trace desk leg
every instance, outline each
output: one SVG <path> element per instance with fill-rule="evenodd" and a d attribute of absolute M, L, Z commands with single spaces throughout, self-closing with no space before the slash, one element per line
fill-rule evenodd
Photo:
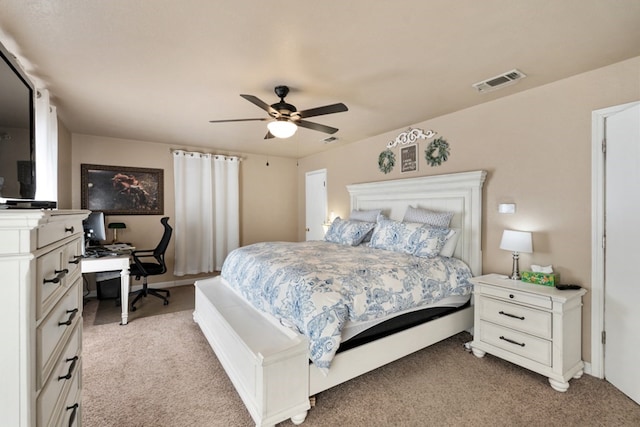
<path fill-rule="evenodd" d="M 130 281 L 128 261 L 127 259 L 127 267 L 121 270 L 121 308 L 122 312 L 121 317 L 121 325 L 127 325 L 128 321 L 128 313 L 129 291 L 129 285 Z"/>

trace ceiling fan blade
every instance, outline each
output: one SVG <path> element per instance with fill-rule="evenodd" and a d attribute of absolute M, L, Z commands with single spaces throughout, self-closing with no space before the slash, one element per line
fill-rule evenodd
<path fill-rule="evenodd" d="M 269 131 L 268 131 L 264 138 L 265 139 L 271 139 L 276 137 Z"/>
<path fill-rule="evenodd" d="M 268 104 L 263 101 L 255 96 L 251 95 L 241 94 L 240 96 L 245 99 L 262 109 L 266 111 L 271 115 L 277 115 L 278 113 L 277 111 Z"/>
<path fill-rule="evenodd" d="M 250 118 L 246 119 L 232 119 L 216 120 L 212 120 L 208 121 L 211 123 L 215 123 L 234 122 L 253 121 L 266 121 L 271 119 L 269 118 Z"/>
<path fill-rule="evenodd" d="M 340 129 L 332 127 L 312 122 L 301 120 L 295 122 L 298 126 L 318 131 L 330 134 L 333 134 L 335 133 Z"/>
<path fill-rule="evenodd" d="M 329 105 L 300 111 L 296 113 L 300 118 L 304 118 L 335 113 L 349 111 L 346 105 L 342 103 L 337 103 Z"/>

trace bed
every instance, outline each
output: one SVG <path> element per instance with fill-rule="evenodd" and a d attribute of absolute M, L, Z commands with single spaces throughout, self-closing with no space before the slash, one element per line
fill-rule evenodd
<path fill-rule="evenodd" d="M 241 273 L 234 278 L 230 271 L 244 271 L 244 266 L 228 259 L 230 266 L 223 276 L 197 281 L 194 317 L 257 425 L 270 426 L 290 418 L 294 424 L 302 424 L 311 405 L 309 397 L 426 347 L 464 330 L 471 330 L 473 323 L 473 306 L 463 300 L 457 302 L 458 308 L 427 322 L 419 321 L 409 327 L 364 340 L 330 355 L 328 363 L 313 358 L 313 337 L 299 333 L 300 328 L 280 321 L 263 306 L 264 311 L 254 308 L 266 303 L 256 303 L 242 286 L 247 277 Z M 480 275 L 482 263 L 481 240 L 482 188 L 486 175 L 485 170 L 461 173 L 348 185 L 352 210 L 364 211 L 380 209 L 390 220 L 401 221 L 408 206 L 454 213 L 449 227 L 456 230 L 458 240 L 452 257 L 464 262 L 473 276 Z M 271 244 L 254 248 L 265 253 L 291 249 L 287 246 L 279 249 Z M 300 242 L 316 251 L 321 242 Z M 350 334 L 357 337 L 362 335 L 358 329 Z M 273 285 L 265 282 L 265 287 Z"/>

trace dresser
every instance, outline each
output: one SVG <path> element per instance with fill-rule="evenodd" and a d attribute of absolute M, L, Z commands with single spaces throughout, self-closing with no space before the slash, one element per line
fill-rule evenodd
<path fill-rule="evenodd" d="M 79 426 L 81 411 L 82 330 L 83 290 L 80 266 L 83 243 L 82 221 L 90 211 L 39 210 L 3 209 L 0 213 L 0 271 L 2 275 L 0 282 L 0 340 L 2 347 L 0 354 L 0 411 L 3 425 L 20 427 L 43 426 Z"/>
<path fill-rule="evenodd" d="M 583 289 L 561 291 L 553 287 L 531 284 L 511 279 L 495 274 L 473 277 L 475 307 L 474 314 L 474 338 L 471 344 L 473 354 L 478 357 L 482 357 L 487 353 L 516 364 L 547 377 L 552 388 L 561 392 L 568 390 L 570 378 L 580 378 L 583 373 L 584 364 L 581 356 L 581 329 L 582 297 L 587 291 Z"/>

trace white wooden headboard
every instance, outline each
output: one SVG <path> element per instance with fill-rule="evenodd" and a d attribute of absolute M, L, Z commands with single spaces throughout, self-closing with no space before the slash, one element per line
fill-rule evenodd
<path fill-rule="evenodd" d="M 482 223 L 482 189 L 486 176 L 485 170 L 394 180 L 347 185 L 351 200 L 351 209 L 367 210 L 372 209 L 382 209 L 383 213 L 394 220 L 402 220 L 407 206 L 423 208 L 439 211 L 455 212 L 450 227 L 460 230 L 460 235 L 454 256 L 466 262 L 475 276 L 482 275 L 481 229 Z"/>

